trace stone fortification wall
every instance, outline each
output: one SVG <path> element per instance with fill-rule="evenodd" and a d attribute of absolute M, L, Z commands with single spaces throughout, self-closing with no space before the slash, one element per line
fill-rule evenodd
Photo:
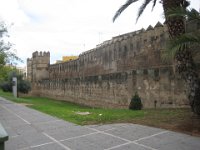
<path fill-rule="evenodd" d="M 173 63 L 164 61 L 161 60 L 161 54 L 163 53 L 168 36 L 166 31 L 166 27 L 159 23 L 154 28 L 150 26 L 145 30 L 144 29 L 115 37 L 110 40 L 104 42 L 93 49 L 80 54 L 78 59 L 63 63 L 50 65 L 48 68 L 48 72 L 43 79 L 38 80 L 37 88 L 33 89 L 34 93 L 39 95 L 62 100 L 70 101 L 87 105 L 92 106 L 128 108 L 132 95 L 137 91 L 141 97 L 143 105 L 147 108 L 154 107 L 156 100 L 157 104 L 157 107 L 173 107 L 184 106 L 188 104 L 185 94 L 185 86 L 180 77 L 175 74 L 173 67 Z M 33 75 L 37 78 L 37 69 L 35 69 L 36 62 L 34 62 L 34 55 L 32 56 L 33 68 L 36 72 L 33 71 Z"/>

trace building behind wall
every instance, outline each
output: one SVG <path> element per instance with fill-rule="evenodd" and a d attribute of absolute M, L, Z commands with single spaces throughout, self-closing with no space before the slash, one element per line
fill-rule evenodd
<path fill-rule="evenodd" d="M 77 56 L 63 56 L 62 59 L 63 62 L 71 61 L 77 59 L 79 57 Z"/>
<path fill-rule="evenodd" d="M 173 61 L 162 61 L 161 56 L 165 48 L 167 39 L 168 39 L 167 28 L 160 23 L 157 23 L 155 27 L 149 26 L 145 31 L 144 29 L 118 36 L 104 42 L 93 49 L 80 54 L 77 59 L 62 63 L 49 65 L 50 53 L 43 53 L 34 52 L 32 58 L 27 60 L 27 67 L 29 74 L 29 78 L 35 86 L 33 89 L 33 93 L 39 95 L 56 99 L 70 101 L 86 105 L 98 107 L 104 107 L 127 108 L 134 93 L 138 92 L 141 97 L 144 107 L 151 108 L 155 106 L 155 101 L 158 107 L 182 107 L 188 105 L 188 103 L 185 92 L 185 85 L 178 74 L 174 73 Z"/>

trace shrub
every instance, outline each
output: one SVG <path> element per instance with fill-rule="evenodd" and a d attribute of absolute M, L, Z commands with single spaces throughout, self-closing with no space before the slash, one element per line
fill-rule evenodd
<path fill-rule="evenodd" d="M 29 81 L 23 80 L 21 75 L 17 75 L 17 91 L 25 94 L 29 92 L 31 89 L 31 85 Z M 8 81 L 4 81 L 4 82 L 0 84 L 0 88 L 5 92 L 12 92 L 12 85 L 13 87 L 12 83 L 12 79 L 13 75 L 12 72 L 11 72 L 8 78 Z"/>
<path fill-rule="evenodd" d="M 19 92 L 26 94 L 27 93 L 31 90 L 31 87 L 30 82 L 29 82 L 25 80 L 19 80 L 18 83 L 17 87 Z"/>
<path fill-rule="evenodd" d="M 4 92 L 12 92 L 12 87 L 11 83 L 7 82 L 5 82 L 1 84 L 0 87 Z"/>
<path fill-rule="evenodd" d="M 137 93 L 137 91 L 133 97 L 132 97 L 129 107 L 129 109 L 134 110 L 141 110 L 142 108 L 142 104 L 141 99 Z"/>

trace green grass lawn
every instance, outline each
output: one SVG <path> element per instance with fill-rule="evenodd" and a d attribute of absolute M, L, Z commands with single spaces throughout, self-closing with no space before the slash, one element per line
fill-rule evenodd
<path fill-rule="evenodd" d="M 5 93 L 0 90 L 0 96 L 8 99 L 14 102 L 19 103 L 25 104 L 26 106 L 37 110 L 51 115 L 62 119 L 68 121 L 81 125 L 91 124 L 120 123 L 124 122 L 141 124 L 146 125 L 174 130 L 183 132 L 187 131 L 189 132 L 194 130 L 196 131 L 200 131 L 200 127 L 199 126 L 200 122 L 198 119 L 195 128 L 194 121 L 190 119 L 193 115 L 190 109 L 145 109 L 136 111 L 125 109 L 111 109 L 93 108 L 82 106 L 68 102 L 53 100 L 54 99 L 36 97 L 14 98 L 11 93 Z M 89 112 L 89 115 L 80 115 L 75 112 Z M 190 124 L 188 128 L 188 123 L 192 123 L 192 129 Z"/>
<path fill-rule="evenodd" d="M 63 101 L 59 101 L 47 98 L 34 97 L 18 98 L 14 98 L 11 93 L 7 93 L 0 91 L 0 95 L 12 101 L 25 104 L 29 107 L 40 111 L 51 115 L 80 125 L 102 123 L 117 122 L 129 120 L 133 118 L 143 117 L 145 113 L 144 111 L 133 111 L 121 109 L 106 109 L 94 108 L 83 106 Z M 88 112 L 91 114 L 87 115 L 82 115 L 75 113 L 77 112 Z"/>

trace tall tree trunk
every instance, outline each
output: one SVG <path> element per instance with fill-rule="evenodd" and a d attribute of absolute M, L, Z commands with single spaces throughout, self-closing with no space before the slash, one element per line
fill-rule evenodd
<path fill-rule="evenodd" d="M 200 84 L 198 75 L 191 52 L 186 46 L 184 49 L 180 49 L 176 54 L 175 56 L 175 60 L 176 68 L 178 72 L 184 80 L 186 82 L 188 89 L 187 95 L 193 112 L 199 115 L 200 115 Z M 187 1 L 185 0 L 162 0 L 163 7 L 165 15 L 166 21 L 168 28 L 169 35 L 172 40 L 177 37 L 184 33 L 185 33 L 185 23 L 184 18 L 180 17 L 168 18 L 166 14 L 169 9 L 174 9 L 181 8 L 185 9 L 187 4 Z"/>

